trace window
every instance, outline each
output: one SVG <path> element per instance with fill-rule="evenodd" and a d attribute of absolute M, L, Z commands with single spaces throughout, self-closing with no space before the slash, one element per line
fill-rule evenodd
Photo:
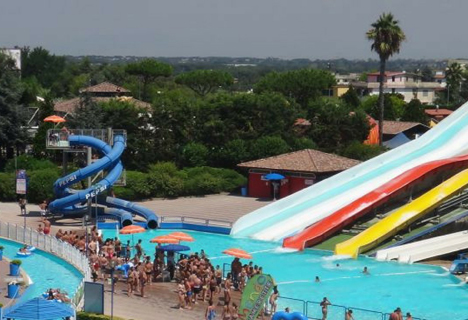
<path fill-rule="evenodd" d="M 423 97 L 428 97 L 429 95 L 429 94 L 428 90 L 423 90 L 422 93 L 423 93 Z"/>
<path fill-rule="evenodd" d="M 394 88 L 392 88 L 392 94 L 395 94 L 396 93 L 396 89 Z"/>
<path fill-rule="evenodd" d="M 392 76 L 392 82 L 395 82 L 395 76 Z"/>

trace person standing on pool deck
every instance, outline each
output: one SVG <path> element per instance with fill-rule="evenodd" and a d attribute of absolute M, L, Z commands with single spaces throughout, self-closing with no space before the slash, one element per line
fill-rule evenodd
<path fill-rule="evenodd" d="M 44 225 L 44 234 L 47 235 L 50 233 L 51 227 L 51 223 L 45 216 L 44 218 L 43 216 L 42 221 Z"/>
<path fill-rule="evenodd" d="M 21 214 L 22 215 L 26 215 L 26 199 L 22 198 L 20 198 L 18 202 L 19 206 L 20 206 Z"/>
<path fill-rule="evenodd" d="M 142 241 L 143 240 L 139 239 L 137 244 L 135 245 L 136 253 L 136 254 L 139 258 L 142 257 L 143 253 L 142 244 L 141 246 Z"/>
<path fill-rule="evenodd" d="M 320 305 L 322 308 L 322 320 L 326 320 L 327 319 L 328 307 L 332 303 L 326 298 L 328 297 L 324 297 Z"/>

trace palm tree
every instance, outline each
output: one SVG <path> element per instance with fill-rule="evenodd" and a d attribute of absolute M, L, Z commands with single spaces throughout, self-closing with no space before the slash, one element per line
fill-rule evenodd
<path fill-rule="evenodd" d="M 459 63 L 455 62 L 454 61 L 446 70 L 447 93 L 447 103 L 450 103 L 450 89 L 452 92 L 452 97 L 454 98 L 458 96 L 459 100 L 460 98 L 460 94 L 462 81 L 464 80 L 464 72 L 463 68 Z"/>
<path fill-rule="evenodd" d="M 379 96 L 378 102 L 379 104 L 379 145 L 382 145 L 383 139 L 384 102 L 384 94 L 383 90 L 386 65 L 387 60 L 395 53 L 399 53 L 401 44 L 406 38 L 404 33 L 398 24 L 398 22 L 391 13 L 383 13 L 376 22 L 371 25 L 372 28 L 366 34 L 367 39 L 373 42 L 371 46 L 371 50 L 376 52 L 379 56 L 380 62 Z"/>

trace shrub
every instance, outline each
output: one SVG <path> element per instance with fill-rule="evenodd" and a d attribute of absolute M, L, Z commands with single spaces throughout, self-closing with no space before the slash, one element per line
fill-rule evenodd
<path fill-rule="evenodd" d="M 259 159 L 286 153 L 290 150 L 288 144 L 280 137 L 266 136 L 260 138 L 253 142 L 251 146 L 250 152 L 251 156 L 255 159 Z"/>
<path fill-rule="evenodd" d="M 357 141 L 354 141 L 339 152 L 342 156 L 362 161 L 368 160 L 386 151 L 386 147 L 381 147 L 377 145 L 369 145 L 363 144 Z"/>
<path fill-rule="evenodd" d="M 127 178 L 127 188 L 131 189 L 134 193 L 136 197 L 141 198 L 146 198 L 150 197 L 151 193 L 151 190 L 149 186 L 147 174 L 141 172 L 133 171 L 128 171 L 126 172 Z"/>
<path fill-rule="evenodd" d="M 84 312 L 77 312 L 77 319 L 80 320 L 109 320 L 111 316 L 96 314 Z M 119 317 L 113 316 L 113 319 L 116 320 L 126 320 L 124 319 Z"/>
<path fill-rule="evenodd" d="M 15 175 L 14 173 L 0 173 L 0 201 L 15 201 L 16 199 Z"/>
<path fill-rule="evenodd" d="M 128 186 L 124 187 L 118 186 L 113 188 L 114 191 L 116 196 L 123 199 L 131 201 L 140 199 L 136 196 L 136 195 L 133 189 L 132 189 Z"/>
<path fill-rule="evenodd" d="M 13 260 L 9 263 L 14 264 L 20 266 L 22 263 L 22 261 L 18 259 L 15 259 Z"/>
<path fill-rule="evenodd" d="M 203 166 L 206 165 L 208 154 L 208 150 L 203 144 L 197 143 L 190 143 L 185 145 L 182 152 L 182 161 L 184 166 L 193 167 Z"/>
<path fill-rule="evenodd" d="M 59 174 L 57 168 L 53 169 L 47 169 L 32 171 L 29 173 L 28 194 L 28 200 L 31 202 L 41 202 L 45 199 L 50 199 L 54 197 L 53 186 L 54 182 L 59 178 Z"/>
<path fill-rule="evenodd" d="M 150 166 L 148 174 L 148 182 L 150 191 L 153 196 L 162 197 L 176 197 L 182 194 L 183 186 L 183 176 L 180 176 L 177 168 L 174 163 L 168 162 L 161 162 Z"/>
<path fill-rule="evenodd" d="M 198 167 L 196 168 L 189 168 L 183 170 L 187 177 L 184 183 L 184 194 L 189 195 L 201 195 L 217 193 L 225 191 L 230 192 L 246 183 L 246 178 L 233 170 L 207 167 Z"/>
<path fill-rule="evenodd" d="M 28 155 L 23 155 L 16 157 L 17 168 L 19 169 L 32 170 L 55 169 L 58 167 L 55 164 L 48 160 L 44 160 L 38 159 Z M 15 159 L 10 159 L 7 163 L 5 167 L 5 172 L 15 172 Z"/>

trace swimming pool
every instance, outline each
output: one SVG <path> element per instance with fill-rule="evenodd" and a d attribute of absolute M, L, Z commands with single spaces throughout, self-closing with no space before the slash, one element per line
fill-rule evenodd
<path fill-rule="evenodd" d="M 23 246 L 19 243 L 4 239 L 0 239 L 0 245 L 4 246 L 3 255 L 11 260 L 18 259 L 22 261 L 21 268 L 26 272 L 33 282 L 33 286 L 26 293 L 21 299 L 30 299 L 39 296 L 49 288 L 59 288 L 67 293 L 71 296 L 75 291 L 83 279 L 83 275 L 74 267 L 63 260 L 53 255 L 41 250 L 35 250 L 33 255 L 23 258 L 16 255 L 17 251 Z"/>
<path fill-rule="evenodd" d="M 287 252 L 276 243 L 265 242 L 248 239 L 238 239 L 227 236 L 193 231 L 184 231 L 195 237 L 195 242 L 183 244 L 189 245 L 193 252 L 204 249 L 214 265 L 218 264 L 222 267 L 224 263 L 230 263 L 233 258 L 220 253 L 226 249 L 232 247 L 242 248 L 252 253 L 254 263 L 262 266 L 265 273 L 271 274 L 277 283 L 281 296 L 310 301 L 320 301 L 326 296 L 334 304 L 358 308 L 369 309 L 389 313 L 400 306 L 404 312 L 410 311 L 414 316 L 431 320 L 446 318 L 462 320 L 468 318 L 468 290 L 466 285 L 461 285 L 458 279 L 439 267 L 419 264 L 410 265 L 393 262 L 378 262 L 371 258 L 361 257 L 356 260 L 349 259 L 339 260 L 328 251 L 308 250 L 301 252 Z M 153 230 L 134 235 L 134 240 L 142 239 L 143 248 L 147 254 L 153 254 L 155 246 L 148 241 L 155 236 L 167 234 L 175 230 Z M 298 306 L 293 301 L 281 300 L 281 307 L 289 306 L 297 311 Z M 104 230 L 104 237 L 116 237 L 116 230 Z M 132 235 L 119 235 L 121 241 L 132 240 Z M 343 319 L 342 313 L 334 318 L 330 309 L 329 320 Z M 366 265 L 372 275 L 366 276 L 361 273 Z M 355 313 L 356 320 L 371 319 L 366 316 L 359 316 Z M 321 278 L 320 284 L 313 281 L 317 275 Z M 318 308 L 311 311 L 317 316 Z"/>

